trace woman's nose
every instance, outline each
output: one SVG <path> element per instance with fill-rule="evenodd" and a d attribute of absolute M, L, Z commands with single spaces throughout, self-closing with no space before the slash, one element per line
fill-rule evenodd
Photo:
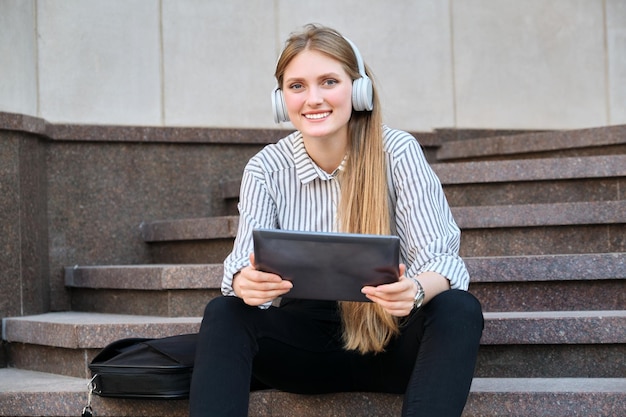
<path fill-rule="evenodd" d="M 312 106 L 315 106 L 323 103 L 324 100 L 322 92 L 317 88 L 310 88 L 308 94 L 307 99 L 307 103 Z"/>

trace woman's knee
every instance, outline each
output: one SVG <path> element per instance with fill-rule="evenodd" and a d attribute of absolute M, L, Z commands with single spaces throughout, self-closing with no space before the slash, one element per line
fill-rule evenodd
<path fill-rule="evenodd" d="M 251 311 L 257 310 L 258 308 L 246 305 L 240 298 L 232 296 L 219 296 L 209 301 L 205 308 L 202 322 L 204 327 L 211 323 L 211 326 L 232 328 L 249 321 L 248 317 Z"/>
<path fill-rule="evenodd" d="M 484 325 L 484 321 L 482 311 L 482 307 L 478 299 L 469 292 L 461 290 L 448 290 L 436 296 L 427 305 L 430 317 L 436 317 L 445 318 L 444 321 L 470 324 L 474 326 L 479 327 L 481 331 Z"/>
<path fill-rule="evenodd" d="M 234 310 L 239 309 L 243 303 L 242 300 L 237 297 L 231 296 L 219 296 L 210 300 L 205 307 L 204 312 L 204 317 L 217 314 L 217 315 L 221 315 L 230 313 Z"/>

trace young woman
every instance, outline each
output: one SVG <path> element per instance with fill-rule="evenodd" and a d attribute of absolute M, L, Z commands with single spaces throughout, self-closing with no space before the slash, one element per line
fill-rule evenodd
<path fill-rule="evenodd" d="M 483 326 L 481 304 L 467 292 L 469 277 L 462 259 L 458 256 L 460 232 L 451 215 L 439 181 L 426 162 L 418 142 L 408 133 L 383 126 L 377 92 L 355 46 L 338 32 L 326 27 L 309 25 L 289 38 L 276 66 L 277 89 L 272 93 L 276 121 L 290 120 L 297 130 L 274 145 L 269 145 L 250 160 L 242 177 L 239 228 L 232 253 L 224 260 L 223 296 L 210 301 L 206 308 L 200 331 L 190 397 L 190 416 L 247 416 L 249 390 L 268 388 L 307 394 L 353 391 L 404 393 L 402 416 L 460 416 L 468 396 Z M 396 283 L 361 289 L 373 303 L 289 299 L 290 282 L 254 268 L 252 230 L 256 228 L 275 228 L 289 230 L 399 235 L 401 243 L 400 277 Z"/>

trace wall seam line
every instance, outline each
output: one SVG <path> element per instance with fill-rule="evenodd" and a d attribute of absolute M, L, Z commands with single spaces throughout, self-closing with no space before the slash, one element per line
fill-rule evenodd
<path fill-rule="evenodd" d="M 164 61 L 165 59 L 164 54 L 163 19 L 163 4 L 162 0 L 159 0 L 158 7 L 158 20 L 159 42 L 159 55 L 160 89 L 160 114 L 161 122 L 162 126 L 166 126 L 165 95 L 165 74 Z"/>
<path fill-rule="evenodd" d="M 458 129 L 458 119 L 457 98 L 455 56 L 455 41 L 453 4 L 453 0 L 448 0 L 449 8 L 450 39 L 451 78 L 452 100 L 452 107 L 453 127 Z"/>
<path fill-rule="evenodd" d="M 39 53 L 39 41 L 38 18 L 38 0 L 34 0 L 34 17 L 33 15 L 34 23 L 35 51 L 34 50 L 35 58 L 35 72 L 36 94 L 36 113 L 38 117 L 42 117 L 41 111 L 40 100 L 40 76 Z"/>
<path fill-rule="evenodd" d="M 610 83 L 611 85 L 610 76 L 610 61 L 608 33 L 608 29 L 607 8 L 606 0 L 602 0 L 603 26 L 604 71 L 605 107 L 606 105 L 606 119 L 607 125 L 610 125 L 612 120 L 611 113 L 611 94 Z"/>

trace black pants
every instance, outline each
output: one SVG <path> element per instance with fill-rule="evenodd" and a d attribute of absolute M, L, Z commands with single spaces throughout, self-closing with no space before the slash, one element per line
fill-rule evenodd
<path fill-rule="evenodd" d="M 272 307 L 266 310 L 248 306 L 237 297 L 220 297 L 213 300 L 206 307 L 200 331 L 190 396 L 190 417 L 247 416 L 250 390 L 269 388 L 304 394 L 357 391 L 397 393 L 404 395 L 402 416 L 460 416 L 466 402 L 472 380 L 483 324 L 480 303 L 466 291 L 450 290 L 439 295 L 403 321 L 400 335 L 391 342 L 384 353 L 363 355 L 342 349 L 340 319 L 335 302 L 284 299 L 280 307 Z"/>

